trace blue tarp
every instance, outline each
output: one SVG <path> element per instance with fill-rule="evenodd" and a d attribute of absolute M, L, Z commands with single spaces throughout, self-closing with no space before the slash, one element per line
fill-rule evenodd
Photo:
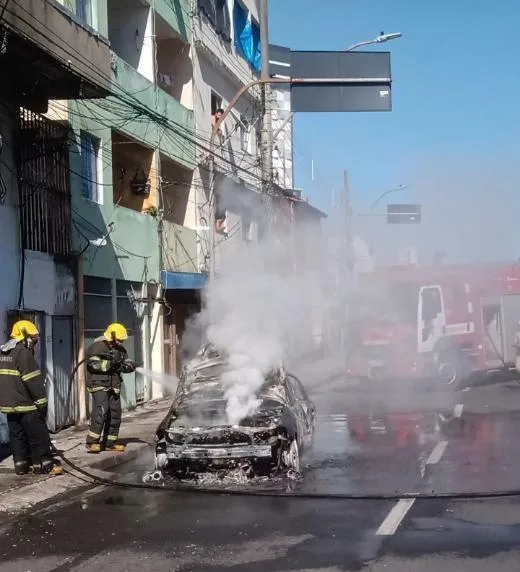
<path fill-rule="evenodd" d="M 206 275 L 198 273 L 187 273 L 177 272 L 161 271 L 161 285 L 167 290 L 201 290 L 205 286 L 207 279 Z"/>
<path fill-rule="evenodd" d="M 257 71 L 261 71 L 261 55 L 260 32 L 259 28 L 252 20 L 248 18 L 248 13 L 238 1 L 235 1 L 233 19 L 234 23 L 235 43 L 236 48 L 251 66 Z"/>

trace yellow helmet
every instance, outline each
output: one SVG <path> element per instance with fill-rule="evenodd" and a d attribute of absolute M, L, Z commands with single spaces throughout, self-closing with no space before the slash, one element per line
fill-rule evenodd
<path fill-rule="evenodd" d="M 120 342 L 124 341 L 128 338 L 128 334 L 126 328 L 122 324 L 118 323 L 111 323 L 106 329 L 103 335 L 106 341 L 113 341 L 114 339 Z"/>
<path fill-rule="evenodd" d="M 18 320 L 13 326 L 11 333 L 11 337 L 17 341 L 22 341 L 28 336 L 39 336 L 38 330 L 34 323 L 28 320 Z"/>

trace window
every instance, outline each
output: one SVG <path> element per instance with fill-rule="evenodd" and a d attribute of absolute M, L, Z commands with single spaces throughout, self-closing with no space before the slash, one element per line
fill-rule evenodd
<path fill-rule="evenodd" d="M 262 56 L 261 55 L 260 30 L 259 24 L 252 20 L 252 61 L 250 62 L 254 70 L 258 72 L 261 71 Z"/>
<path fill-rule="evenodd" d="M 442 311 L 442 302 L 440 294 L 440 289 L 436 287 L 431 287 L 423 290 L 422 295 L 422 309 L 423 319 L 426 321 L 435 319 Z"/>
<path fill-rule="evenodd" d="M 197 0 L 197 5 L 199 12 L 203 13 L 212 25 L 216 33 L 220 36 L 227 42 L 231 42 L 231 32 L 230 17 L 227 0 Z"/>
<path fill-rule="evenodd" d="M 81 135 L 81 148 L 82 170 L 82 194 L 84 198 L 99 203 L 101 202 L 101 195 L 99 181 L 100 139 L 82 130 Z"/>
<path fill-rule="evenodd" d="M 85 311 L 85 330 L 91 332 L 103 331 L 111 320 L 112 316 L 112 300 L 111 296 L 86 294 L 84 297 Z"/>
<path fill-rule="evenodd" d="M 248 153 L 251 153 L 250 136 L 250 125 L 246 118 L 241 118 L 239 122 L 239 131 L 241 150 Z"/>
<path fill-rule="evenodd" d="M 83 24 L 96 29 L 97 27 L 97 2 L 93 0 L 77 0 L 76 7 L 76 15 L 82 24 Z"/>
<path fill-rule="evenodd" d="M 211 94 L 211 116 L 215 115 L 218 110 L 222 108 L 222 99 L 219 95 L 212 91 Z"/>
<path fill-rule="evenodd" d="M 234 40 L 237 50 L 256 72 L 261 70 L 261 55 L 260 32 L 258 24 L 252 20 L 251 14 L 248 11 L 238 0 L 235 0 L 233 16 L 234 26 Z"/>
<path fill-rule="evenodd" d="M 288 380 L 291 390 L 294 396 L 295 400 L 301 402 L 306 400 L 306 396 L 304 391 L 302 387 L 295 377 L 289 376 Z"/>

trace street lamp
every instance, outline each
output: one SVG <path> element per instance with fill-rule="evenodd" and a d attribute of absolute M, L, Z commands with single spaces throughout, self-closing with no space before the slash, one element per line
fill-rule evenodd
<path fill-rule="evenodd" d="M 370 211 L 373 211 L 377 205 L 383 198 L 389 194 L 403 190 L 407 188 L 407 185 L 400 185 L 400 186 L 388 190 L 382 193 L 374 202 L 370 208 Z"/>
<path fill-rule="evenodd" d="M 361 42 L 354 44 L 346 49 L 347 52 L 351 51 L 363 46 L 376 44 L 383 43 L 396 39 L 400 38 L 403 34 L 399 32 L 386 34 L 382 32 L 380 35 L 373 39 Z"/>

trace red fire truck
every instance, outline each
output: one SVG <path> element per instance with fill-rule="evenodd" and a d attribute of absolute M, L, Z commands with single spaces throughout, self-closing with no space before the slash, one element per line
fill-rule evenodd
<path fill-rule="evenodd" d="M 349 374 L 356 377 L 432 379 L 455 388 L 476 373 L 514 375 L 515 349 L 511 346 L 520 318 L 520 265 L 500 266 L 441 265 L 429 267 L 398 266 L 377 268 L 372 272 L 358 277 L 350 311 L 348 347 L 349 361 Z"/>

